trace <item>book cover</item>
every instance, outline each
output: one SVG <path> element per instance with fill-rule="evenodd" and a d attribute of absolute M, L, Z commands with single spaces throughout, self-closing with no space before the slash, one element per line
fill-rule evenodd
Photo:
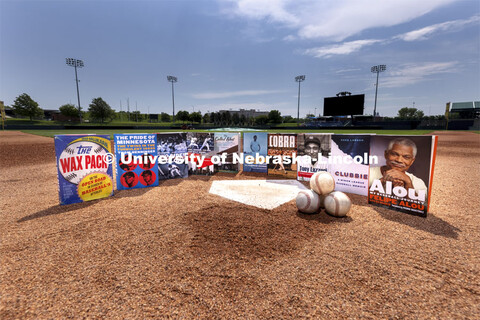
<path fill-rule="evenodd" d="M 112 167 L 113 157 L 111 153 L 111 144 L 109 135 L 57 135 L 54 137 L 59 190 L 59 200 L 62 205 L 94 200 L 107 197 L 113 195 L 113 171 Z"/>
<path fill-rule="evenodd" d="M 268 133 L 264 132 L 244 132 L 243 135 L 243 150 L 244 156 L 243 171 L 248 172 L 267 173 L 268 171 L 266 160 L 266 156 L 268 155 Z M 264 159 L 263 163 L 260 159 L 262 158 Z"/>
<path fill-rule="evenodd" d="M 217 153 L 214 149 L 214 133 L 200 132 L 187 132 L 187 142 L 188 156 L 191 161 L 188 162 L 188 170 L 190 174 L 195 175 L 211 175 L 215 173 L 215 165 L 211 162 L 211 157 Z"/>
<path fill-rule="evenodd" d="M 268 164 L 268 175 L 271 176 L 280 177 L 290 179 L 296 179 L 297 173 L 297 164 L 292 162 L 294 156 L 296 156 L 297 150 L 297 134 L 272 134 L 274 133 L 268 135 L 268 155 L 273 157 Z"/>
<path fill-rule="evenodd" d="M 239 145 L 240 135 L 239 133 L 223 132 L 214 132 L 214 147 L 215 155 L 220 156 L 225 155 L 221 162 L 215 165 L 215 171 L 222 172 L 230 172 L 235 173 L 239 171 L 239 163 L 234 163 L 233 159 L 233 155 L 239 153 Z"/>
<path fill-rule="evenodd" d="M 329 171 L 334 178 L 335 182 L 335 190 L 350 193 L 368 196 L 368 185 L 370 140 L 371 135 L 341 134 L 335 134 L 331 136 L 331 150 Z"/>
<path fill-rule="evenodd" d="M 311 176 L 316 172 L 325 171 L 330 171 L 329 168 L 328 159 L 331 149 L 331 133 L 302 133 L 297 135 L 297 179 L 301 181 L 310 181 Z"/>
<path fill-rule="evenodd" d="M 188 162 L 186 161 L 187 153 L 187 138 L 186 133 L 157 133 L 158 173 L 159 180 L 182 178 L 188 177 Z"/>
<path fill-rule="evenodd" d="M 116 158 L 116 180 L 117 190 L 131 189 L 158 186 L 159 182 L 158 178 L 157 143 L 157 138 L 156 134 L 114 134 L 114 146 Z"/>
<path fill-rule="evenodd" d="M 371 164 L 369 172 L 369 187 L 368 202 L 375 205 L 387 207 L 391 209 L 426 217 L 429 205 L 437 140 L 437 136 L 371 136 L 370 155 L 378 157 L 378 165 Z"/>

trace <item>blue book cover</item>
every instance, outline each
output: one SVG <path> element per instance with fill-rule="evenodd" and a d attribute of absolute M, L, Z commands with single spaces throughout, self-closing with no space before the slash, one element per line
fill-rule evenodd
<path fill-rule="evenodd" d="M 265 160 L 268 153 L 268 132 L 244 132 L 243 135 L 243 151 L 244 155 L 243 172 L 252 172 L 267 173 L 268 171 L 267 163 L 265 162 L 257 161 L 257 158 L 263 157 Z M 248 156 L 252 157 L 255 159 L 252 163 L 248 163 Z"/>
<path fill-rule="evenodd" d="M 156 134 L 114 134 L 114 144 L 116 159 L 116 182 L 118 190 L 132 189 L 158 186 L 159 182 L 158 175 L 157 148 L 157 138 Z"/>
<path fill-rule="evenodd" d="M 113 195 L 113 171 L 112 167 L 113 157 L 111 153 L 111 144 L 109 135 L 56 135 L 54 139 L 59 187 L 59 196 L 60 204 L 71 204 L 103 198 Z"/>

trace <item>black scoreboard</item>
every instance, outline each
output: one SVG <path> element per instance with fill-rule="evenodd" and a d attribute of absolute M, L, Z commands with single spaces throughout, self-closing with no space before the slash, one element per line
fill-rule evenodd
<path fill-rule="evenodd" d="M 336 116 L 359 115 L 363 115 L 364 109 L 365 94 L 361 94 L 359 95 L 354 95 L 335 97 L 328 97 L 324 98 L 324 109 L 323 116 Z"/>

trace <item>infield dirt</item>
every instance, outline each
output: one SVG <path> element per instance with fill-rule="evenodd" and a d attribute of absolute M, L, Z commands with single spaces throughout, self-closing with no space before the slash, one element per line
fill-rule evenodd
<path fill-rule="evenodd" d="M 480 134 L 460 132 L 439 132 L 439 143 L 433 183 L 431 210 L 426 219 L 368 205 L 365 197 L 351 195 L 353 206 L 347 218 L 333 218 L 324 213 L 305 215 L 297 212 L 294 200 L 272 210 L 260 209 L 224 199 L 208 193 L 212 181 L 228 179 L 258 179 L 254 176 L 222 174 L 211 177 L 194 176 L 187 179 L 164 181 L 156 188 L 115 191 L 115 196 L 107 199 L 65 206 L 59 206 L 53 139 L 9 131 L 0 133 L 0 260 L 0 319 L 87 318 L 224 318 L 322 318 L 479 319 L 480 312 Z"/>

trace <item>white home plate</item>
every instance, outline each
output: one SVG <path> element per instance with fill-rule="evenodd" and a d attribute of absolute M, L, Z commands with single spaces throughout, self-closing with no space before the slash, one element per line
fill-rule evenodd
<path fill-rule="evenodd" d="M 303 184 L 295 180 L 227 180 L 223 181 L 213 181 L 209 192 L 231 200 L 265 209 L 273 209 L 293 199 L 295 199 L 299 191 L 307 189 Z"/>

